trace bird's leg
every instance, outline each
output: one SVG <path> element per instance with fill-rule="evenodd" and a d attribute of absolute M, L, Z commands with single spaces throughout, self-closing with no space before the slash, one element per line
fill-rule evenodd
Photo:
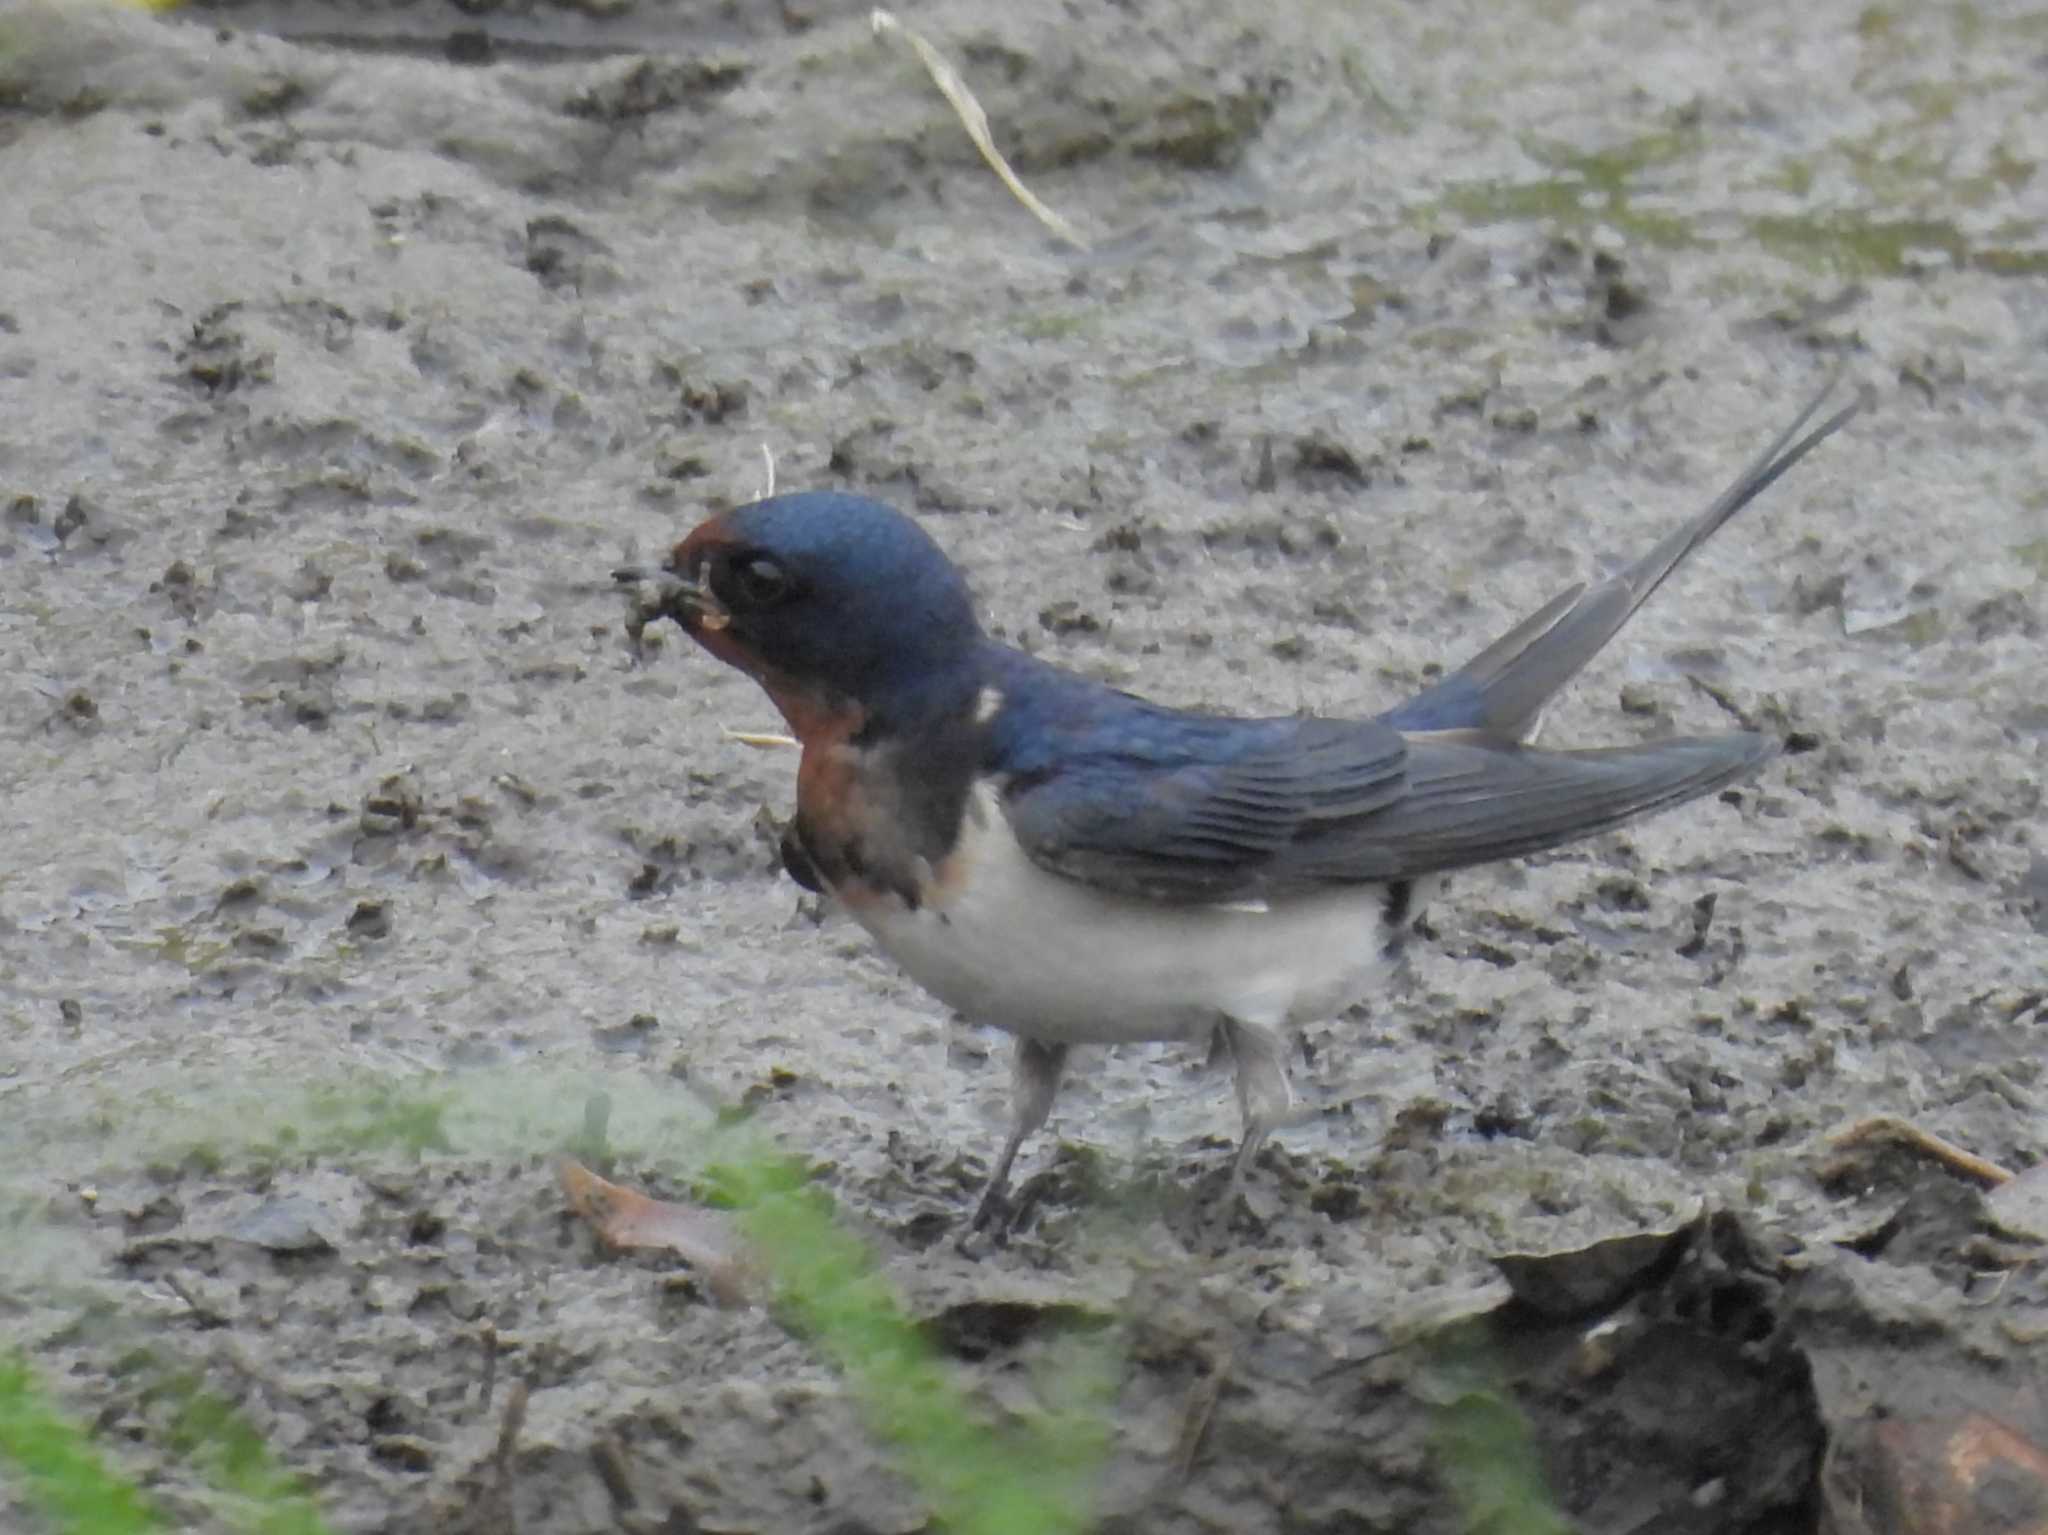
<path fill-rule="evenodd" d="M 1243 1137 L 1234 1161 L 1224 1204 L 1226 1214 L 1235 1207 L 1237 1193 L 1245 1173 L 1270 1131 L 1289 1122 L 1296 1100 L 1284 1063 L 1285 1044 L 1276 1029 L 1225 1017 L 1220 1028 L 1235 1060 L 1235 1085 L 1243 1126 Z"/>
<path fill-rule="evenodd" d="M 1013 1058 L 1013 1125 L 974 1215 L 968 1234 L 978 1233 L 1000 1213 L 1008 1220 L 1008 1202 L 1005 1191 L 1012 1165 L 1024 1141 L 1045 1124 L 1055 1100 L 1069 1046 L 1019 1036 Z"/>

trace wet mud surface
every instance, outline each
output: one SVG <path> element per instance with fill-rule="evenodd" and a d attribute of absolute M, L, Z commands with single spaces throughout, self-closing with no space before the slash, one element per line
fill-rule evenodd
<path fill-rule="evenodd" d="M 730 1111 L 803 1156 L 998 1417 L 1027 1409 L 1040 1360 L 1080 1323 L 1121 1351 L 1105 1519 L 1131 1531 L 1487 1528 L 1490 1468 L 1524 1454 L 1583 1530 L 2024 1530 L 2048 1432 L 2046 1221 L 1917 1155 L 1827 1144 L 1854 1120 L 1898 1115 L 2022 1173 L 2048 1147 L 2048 851 L 2041 842 L 2048 600 L 2048 33 L 2025 7 L 1415 7 L 927 7 L 907 17 L 956 57 L 1021 172 L 1095 244 L 1060 248 L 990 178 L 914 62 L 849 6 L 339 7 L 248 3 L 158 17 L 33 4 L 0 9 L 0 1123 L 8 1251 L 0 1328 L 186 1529 L 228 1527 L 168 1438 L 152 1371 L 189 1371 L 239 1408 L 345 1531 L 917 1530 L 928 1517 L 831 1370 L 771 1312 L 723 1309 L 674 1261 L 605 1255 L 565 1210 L 552 1167 L 602 1102 L 612 1175 L 682 1193 Z M 607 574 L 762 484 L 851 486 L 918 513 L 968 570 L 996 632 L 1156 698 L 1253 712 L 1384 708 L 1572 581 L 1608 570 L 1704 503 L 1837 367 L 1873 392 L 1868 413 L 1719 536 L 1558 706 L 1546 739 L 1599 742 L 1756 723 L 1790 742 L 1753 785 L 1557 855 L 1459 877 L 1435 902 L 1386 996 L 1311 1031 L 1295 1078 L 1323 1111 L 1265 1151 L 1220 1253 L 1208 1228 L 1236 1124 L 1226 1077 L 1167 1046 L 1086 1054 L 1021 1168 L 1035 1213 L 1008 1248 L 971 1262 L 951 1247 L 1002 1131 L 1008 1043 L 948 1018 L 774 870 L 793 762 L 720 735 L 776 723 L 751 685 L 654 630 L 636 654 Z"/>

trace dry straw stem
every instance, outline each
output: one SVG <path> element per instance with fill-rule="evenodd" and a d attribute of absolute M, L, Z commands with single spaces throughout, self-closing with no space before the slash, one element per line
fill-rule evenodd
<path fill-rule="evenodd" d="M 902 37 L 920 60 L 937 89 L 946 97 L 975 146 L 1012 195 L 1054 234 L 1078 250 L 1088 250 L 1089 244 L 1074 227 L 1023 184 L 994 144 L 985 113 L 954 67 L 925 37 L 903 25 L 892 12 L 878 7 L 870 15 L 876 36 L 893 33 Z"/>
<path fill-rule="evenodd" d="M 1876 1142 L 1887 1142 L 1905 1147 L 1932 1160 L 1958 1174 L 1994 1189 L 2011 1181 L 2016 1177 L 2012 1171 L 1977 1155 L 1908 1120 L 1894 1116 L 1878 1116 L 1859 1121 L 1829 1137 L 1828 1145 L 1836 1151 L 1847 1151 Z"/>
<path fill-rule="evenodd" d="M 723 738 L 752 748 L 764 750 L 797 749 L 802 744 L 791 736 L 781 733 L 738 730 L 722 726 L 720 730 Z"/>

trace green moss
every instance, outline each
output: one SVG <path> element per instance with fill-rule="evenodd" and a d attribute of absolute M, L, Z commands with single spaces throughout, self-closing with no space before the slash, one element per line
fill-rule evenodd
<path fill-rule="evenodd" d="M 2048 269 L 2038 220 L 2012 220 L 1996 232 L 1965 235 L 1950 210 L 2000 210 L 2033 184 L 2039 166 L 2003 141 L 1993 147 L 1980 171 L 1957 175 L 1947 129 L 1974 94 L 2015 84 L 2003 78 L 1915 81 L 1895 93 L 1911 107 L 1911 121 L 1832 146 L 1828 164 L 1846 169 L 1866 194 L 1864 209 L 1763 215 L 1746 220 L 1746 234 L 1772 253 L 1842 277 L 1909 276 L 1917 253 L 1941 253 L 1952 265 L 2004 276 L 2038 276 Z M 1426 229 L 1447 213 L 1466 224 L 1532 223 L 1571 233 L 1605 227 L 1644 245 L 1674 249 L 1708 242 L 1694 214 L 1643 205 L 1655 189 L 1647 173 L 1692 159 L 1705 145 L 1701 128 L 1681 120 L 1623 143 L 1592 150 L 1538 140 L 1525 143 L 1527 154 L 1553 174 L 1527 179 L 1469 182 L 1451 186 L 1438 202 L 1415 210 L 1413 220 Z M 1754 185 L 1802 200 L 1812 195 L 1821 162 L 1801 155 L 1758 170 Z M 1866 37 L 1889 35 L 1894 23 L 1892 12 L 1876 6 L 1866 11 L 1860 29 Z"/>
<path fill-rule="evenodd" d="M 2048 249 L 2018 249 L 2006 247 L 1990 247 L 1972 251 L 1969 264 L 1976 269 L 1997 276 L 2015 276 L 2019 277 L 2048 276 Z"/>
<path fill-rule="evenodd" d="M 1056 340 L 1090 334 L 1100 329 L 1103 309 L 1075 309 L 1043 310 L 1026 315 L 1014 323 L 1013 332 L 1021 338 L 1032 340 Z"/>
<path fill-rule="evenodd" d="M 1882 133 L 1837 145 L 1837 153 L 1846 161 L 1852 178 L 1879 204 L 1900 204 L 1942 183 L 1943 161 L 1925 147 L 1893 148 L 1894 134 Z"/>
<path fill-rule="evenodd" d="M 1618 195 L 1625 195 L 1631 182 L 1646 168 L 1677 162 L 1695 155 L 1702 145 L 1698 128 L 1687 125 L 1650 133 L 1629 142 L 1603 150 L 1585 151 L 1571 146 L 1532 139 L 1524 142 L 1524 149 L 1541 164 L 1575 176 L 1591 186 Z"/>
<path fill-rule="evenodd" d="M 1990 156 L 1990 164 L 1987 175 L 2009 191 L 2017 192 L 2030 183 L 2038 169 L 2035 162 L 2022 159 L 2013 154 L 2002 140 L 1993 147 Z"/>
<path fill-rule="evenodd" d="M 1922 124 L 1951 122 L 1967 91 L 1974 94 L 1979 82 L 1945 78 L 1940 80 L 1924 80 L 1909 82 L 1900 88 L 1900 94 L 1913 105 L 1917 121 Z"/>
<path fill-rule="evenodd" d="M 1515 183 L 1498 181 L 1456 184 L 1447 191 L 1442 205 L 1470 221 L 1485 223 L 1524 220 L 1580 224 L 1586 220 L 1586 189 L 1576 182 L 1562 178 L 1537 182 Z"/>
<path fill-rule="evenodd" d="M 309 1141 L 315 1146 L 332 1152 L 359 1153 L 395 1150 L 415 1159 L 430 1151 L 453 1150 L 444 1122 L 454 1094 L 432 1085 L 396 1084 L 314 1090 L 308 1101 Z"/>
<path fill-rule="evenodd" d="M 1624 144 L 1592 151 L 1533 140 L 1524 145 L 1531 157 L 1559 174 L 1549 178 L 1522 182 L 1496 181 L 1464 183 L 1450 187 L 1440 205 L 1469 223 L 1538 222 L 1573 231 L 1603 225 L 1643 243 L 1672 249 L 1699 242 L 1691 223 L 1681 215 L 1638 207 L 1635 200 L 1642 171 L 1688 158 L 1701 147 L 1698 129 L 1683 126 L 1654 132 Z"/>
<path fill-rule="evenodd" d="M 1944 219 L 1912 218 L 1885 219 L 1858 213 L 1840 212 L 1808 215 L 1768 215 L 1752 220 L 1749 228 L 1761 245 L 1776 254 L 1845 276 L 1897 276 L 1908 271 L 1907 254 L 1916 251 L 1941 251 L 1960 266 L 1970 258 L 1967 243 L 1952 222 Z"/>
<path fill-rule="evenodd" d="M 1786 161 L 1766 174 L 1762 179 L 1762 185 L 1802 199 L 1810 194 L 1815 178 L 1814 168 L 1810 160 L 1795 158 Z"/>
<path fill-rule="evenodd" d="M 2012 552 L 2022 563 L 2032 570 L 2039 579 L 2048 581 L 2048 537 L 2013 546 Z"/>

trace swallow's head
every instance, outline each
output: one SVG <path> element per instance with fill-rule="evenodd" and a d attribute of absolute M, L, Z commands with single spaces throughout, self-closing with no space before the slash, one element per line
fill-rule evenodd
<path fill-rule="evenodd" d="M 868 718 L 964 673 L 982 638 L 966 583 L 938 546 L 909 518 L 869 499 L 830 491 L 777 496 L 712 516 L 677 544 L 660 571 L 616 571 L 616 579 L 651 583 L 658 594 L 657 616 L 671 617 L 709 652 L 761 681 L 801 737 L 822 710 L 840 718 L 853 706 Z"/>

